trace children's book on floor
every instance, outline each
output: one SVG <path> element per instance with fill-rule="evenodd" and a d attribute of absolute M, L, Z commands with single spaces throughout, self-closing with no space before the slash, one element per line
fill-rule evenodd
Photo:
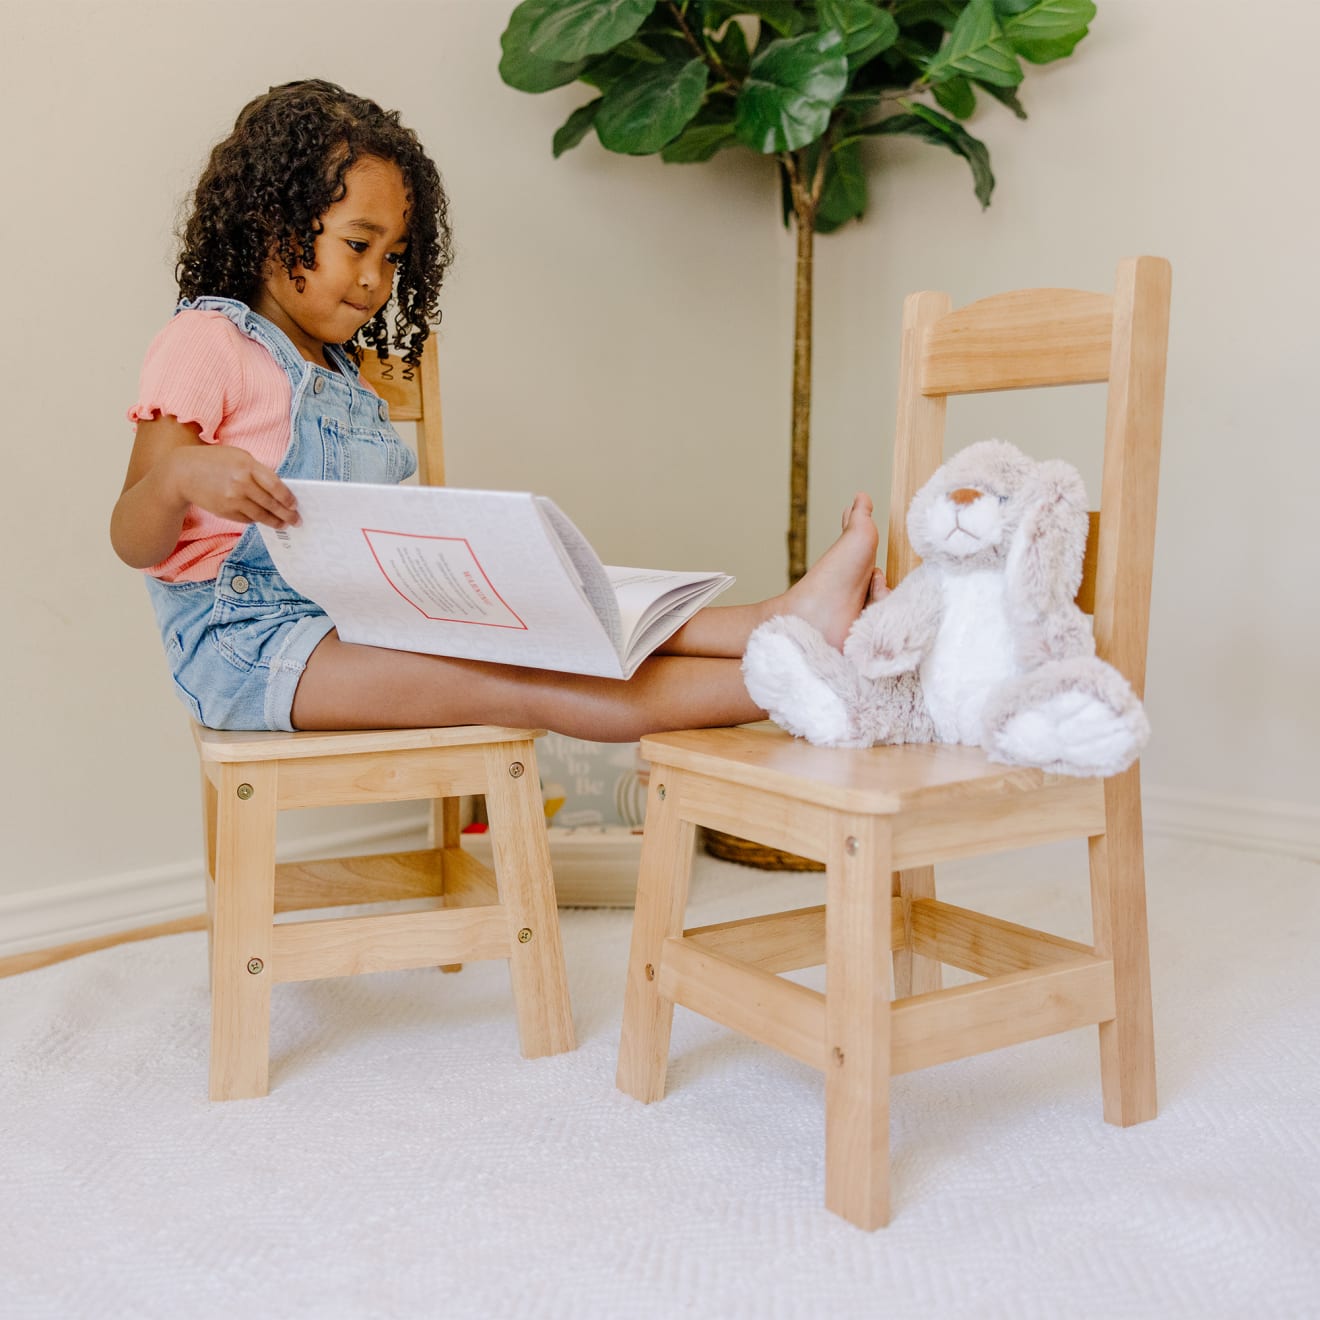
<path fill-rule="evenodd" d="M 735 579 L 722 573 L 653 570 L 604 566 L 584 536 L 550 498 L 526 492 L 290 480 L 302 521 L 296 526 L 260 529 L 275 566 L 290 584 L 325 609 L 343 641 L 448 656 L 616 678 L 630 678 L 640 663 Z"/>

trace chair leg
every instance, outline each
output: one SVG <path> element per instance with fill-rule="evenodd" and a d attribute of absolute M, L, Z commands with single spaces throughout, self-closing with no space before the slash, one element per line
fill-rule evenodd
<path fill-rule="evenodd" d="M 210 1096 L 214 1101 L 264 1096 L 268 1090 L 271 967 L 277 806 L 277 767 L 259 764 L 223 766 L 217 797 L 216 830 L 216 875 L 212 923 Z"/>
<path fill-rule="evenodd" d="M 576 1044 L 558 918 L 551 863 L 533 742 L 492 745 L 486 752 L 487 780 L 486 804 L 490 821 L 495 874 L 500 902 L 506 912 L 510 935 L 509 963 L 523 1057 L 532 1058 L 573 1050 Z"/>
<path fill-rule="evenodd" d="M 1097 952 L 1113 960 L 1116 1018 L 1099 1026 L 1104 1118 L 1111 1123 L 1126 1127 L 1155 1117 L 1157 1108 L 1144 868 L 1144 850 L 1138 766 L 1105 782 L 1106 833 L 1089 840 L 1094 939 Z"/>
<path fill-rule="evenodd" d="M 206 914 L 208 985 L 209 989 L 213 956 L 214 900 L 215 891 L 217 824 L 217 791 L 203 769 L 200 776 L 201 800 L 201 815 L 203 838 L 204 878 Z"/>
<path fill-rule="evenodd" d="M 678 774 L 658 765 L 652 769 L 626 984 L 616 1084 L 617 1088 L 648 1104 L 664 1095 L 674 1004 L 659 992 L 659 973 L 664 939 L 682 935 L 695 843 L 695 825 L 680 818 L 678 807 Z"/>
<path fill-rule="evenodd" d="M 910 945 L 893 952 L 894 999 L 899 999 L 918 994 L 936 991 L 942 988 L 942 966 L 937 960 L 913 952 Z M 935 899 L 936 895 L 934 866 L 925 866 L 893 873 L 892 895 L 910 900 L 921 898 Z"/>
<path fill-rule="evenodd" d="M 460 844 L 460 800 L 452 797 L 433 800 L 430 838 L 431 846 L 437 849 L 459 848 Z M 456 973 L 462 971 L 463 963 L 441 965 L 440 970 L 445 973 Z M 446 884 L 442 869 L 441 877 L 442 893 Z"/>
<path fill-rule="evenodd" d="M 827 863 L 826 935 L 825 1196 L 827 1208 L 868 1232 L 887 1224 L 889 1216 L 890 959 L 892 912 L 890 887 L 881 878 L 891 873 L 891 827 L 884 818 L 838 815 L 834 819 Z"/>

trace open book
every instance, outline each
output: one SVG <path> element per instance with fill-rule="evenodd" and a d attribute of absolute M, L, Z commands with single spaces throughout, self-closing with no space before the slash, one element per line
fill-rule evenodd
<path fill-rule="evenodd" d="M 297 499 L 301 524 L 279 530 L 260 527 L 275 567 L 294 588 L 323 607 L 346 642 L 623 679 L 688 619 L 735 580 L 726 574 L 658 571 L 604 566 L 581 533 L 550 499 L 528 493 L 294 480 L 287 483 Z"/>

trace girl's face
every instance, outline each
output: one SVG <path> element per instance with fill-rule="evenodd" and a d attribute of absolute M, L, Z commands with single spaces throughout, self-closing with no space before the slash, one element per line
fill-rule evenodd
<path fill-rule="evenodd" d="M 292 277 L 277 261 L 269 264 L 253 309 L 284 330 L 305 359 L 325 367 L 325 345 L 346 343 L 390 300 L 395 272 L 407 247 L 407 193 L 402 172 L 396 164 L 369 156 L 356 161 L 344 175 L 345 195 L 321 216 L 322 231 L 315 240 L 315 268 L 295 267 Z"/>

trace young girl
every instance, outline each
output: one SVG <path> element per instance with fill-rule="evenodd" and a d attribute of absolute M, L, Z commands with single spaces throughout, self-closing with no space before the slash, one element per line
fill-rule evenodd
<path fill-rule="evenodd" d="M 744 690 L 739 660 L 751 629 L 774 613 L 799 613 L 839 645 L 859 610 L 884 585 L 874 567 L 878 537 L 868 497 L 859 495 L 845 515 L 842 536 L 802 580 L 783 595 L 751 606 L 710 607 L 697 614 L 626 682 L 344 644 L 324 612 L 285 583 L 267 557 L 257 524 L 278 528 L 299 521 L 286 478 L 396 482 L 411 474 L 416 462 L 389 425 L 385 404 L 357 378 L 356 355 L 391 343 L 414 363 L 438 313 L 438 290 L 451 257 L 446 198 L 437 170 L 397 115 L 319 79 L 278 86 L 244 107 L 230 136 L 216 147 L 198 184 L 176 271 L 182 301 L 148 351 L 131 419 L 138 424 L 127 477 L 112 517 L 111 542 L 126 564 L 144 570 L 177 690 L 195 718 L 210 727 L 240 729 L 342 729 L 487 723 L 549 729 L 581 738 L 624 742 L 663 729 L 736 724 L 764 717 Z"/>

